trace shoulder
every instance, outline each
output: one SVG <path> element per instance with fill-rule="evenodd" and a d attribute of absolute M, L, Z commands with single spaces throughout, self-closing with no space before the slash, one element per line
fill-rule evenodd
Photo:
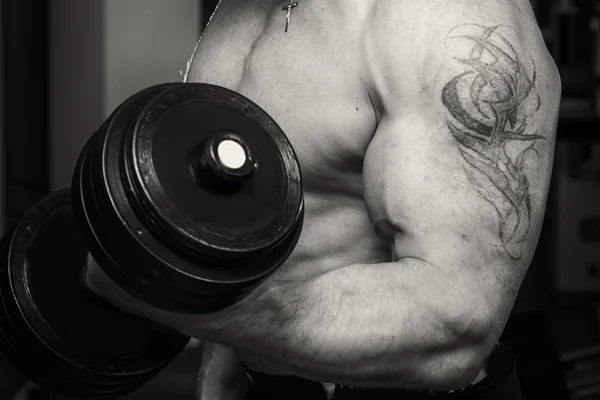
<path fill-rule="evenodd" d="M 535 16 L 529 0 L 378 0 L 373 3 L 371 18 L 371 32 L 393 32 L 405 34 L 425 40 L 446 34 L 448 29 L 458 24 L 473 23 L 482 23 L 502 25 L 508 25 L 520 31 L 531 31 L 532 24 L 537 27 Z"/>
<path fill-rule="evenodd" d="M 560 78 L 555 64 L 546 46 L 528 0 L 380 0 L 375 2 L 365 33 L 365 56 L 367 72 L 374 90 L 382 103 L 392 107 L 404 107 L 408 104 L 394 104 L 400 100 L 399 95 L 411 99 L 420 98 L 425 101 L 434 97 L 438 99 L 447 83 L 460 74 L 465 72 L 466 63 L 481 61 L 480 66 L 494 64 L 508 74 L 519 71 L 533 77 L 548 88 L 550 96 L 560 97 Z"/>

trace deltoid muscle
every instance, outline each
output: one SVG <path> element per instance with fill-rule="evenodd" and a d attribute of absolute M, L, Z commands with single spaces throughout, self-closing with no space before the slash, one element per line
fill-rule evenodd
<path fill-rule="evenodd" d="M 449 131 L 455 138 L 464 161 L 464 169 L 472 186 L 496 210 L 499 222 L 498 235 L 508 255 L 515 260 L 521 258 L 520 244 L 529 233 L 531 208 L 528 178 L 526 174 L 528 160 L 540 157 L 535 145 L 537 141 L 544 138 L 528 126 L 533 114 L 540 109 L 540 97 L 536 89 L 536 69 L 532 58 L 526 66 L 509 39 L 514 32 L 509 28 L 497 26 L 489 27 L 472 25 L 458 27 L 459 34 L 451 33 L 449 40 L 454 40 L 453 47 L 463 49 L 467 46 L 468 51 L 456 59 L 466 70 L 451 80 L 443 89 L 442 100 L 449 113 L 447 123 Z"/>

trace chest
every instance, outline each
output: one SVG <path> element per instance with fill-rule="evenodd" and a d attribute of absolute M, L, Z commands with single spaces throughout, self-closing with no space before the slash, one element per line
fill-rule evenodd
<path fill-rule="evenodd" d="M 364 81 L 360 53 L 360 13 L 340 14 L 334 9 L 318 7 L 311 1 L 302 2 L 292 10 L 289 31 L 285 32 L 287 11 L 282 8 L 288 2 L 223 0 L 219 6 L 203 36 L 195 55 L 189 72 L 188 81 L 211 83 L 234 90 L 251 99 L 272 116 L 290 140 L 299 158 L 306 190 L 350 191 L 358 195 L 362 191 L 361 176 L 363 159 L 375 129 L 376 119 Z"/>

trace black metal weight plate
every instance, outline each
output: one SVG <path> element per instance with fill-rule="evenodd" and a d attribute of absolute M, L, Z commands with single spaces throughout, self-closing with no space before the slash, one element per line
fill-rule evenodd
<path fill-rule="evenodd" d="M 175 331 L 121 312 L 83 287 L 82 280 L 89 254 L 76 225 L 72 210 L 70 190 L 62 190 L 49 195 L 28 210 L 15 228 L 3 237 L 0 248 L 0 348 L 7 358 L 25 377 L 42 386 L 70 397 L 104 399 L 116 398 L 134 390 L 153 377 L 172 361 L 184 348 L 189 338 Z"/>
<path fill-rule="evenodd" d="M 285 261 L 293 249 L 301 232 L 303 217 L 303 198 L 300 168 L 295 154 L 287 138 L 269 115 L 254 103 L 237 93 L 221 87 L 205 84 L 187 83 L 151 87 L 133 96 L 122 105 L 88 142 L 78 161 L 73 178 L 74 209 L 94 258 L 117 283 L 142 300 L 164 309 L 180 312 L 211 312 L 234 302 Z M 220 148 L 229 146 L 239 156 L 231 160 Z"/>

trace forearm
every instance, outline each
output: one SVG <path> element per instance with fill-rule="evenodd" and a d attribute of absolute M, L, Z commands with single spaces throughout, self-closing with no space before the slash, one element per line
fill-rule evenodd
<path fill-rule="evenodd" d="M 230 309 L 219 322 L 212 321 L 213 340 L 250 352 L 284 365 L 300 376 L 314 380 L 358 386 L 383 386 L 416 389 L 430 388 L 434 385 L 458 382 L 465 378 L 465 368 L 470 367 L 473 359 L 471 352 L 474 340 L 469 336 L 478 321 L 465 319 L 466 304 L 458 304 L 458 292 L 450 280 L 441 278 L 440 272 L 424 262 L 413 259 L 403 259 L 397 262 L 371 265 L 354 265 L 327 273 L 309 281 L 279 282 L 260 289 Z M 437 375 L 444 376 L 444 382 L 439 379 Z M 480 314 L 474 309 L 473 316 Z"/>

